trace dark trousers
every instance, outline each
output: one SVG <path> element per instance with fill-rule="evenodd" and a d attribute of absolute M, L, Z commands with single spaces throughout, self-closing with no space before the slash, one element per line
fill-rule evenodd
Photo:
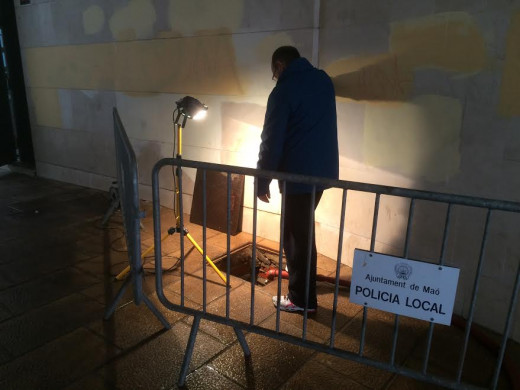
<path fill-rule="evenodd" d="M 314 205 L 311 210 L 312 194 L 308 193 L 304 194 L 298 194 L 286 195 L 284 230 L 284 249 L 286 257 L 289 274 L 289 298 L 296 306 L 305 307 L 305 289 L 309 242 L 309 228 L 314 225 L 314 212 L 321 198 L 323 192 L 316 192 Z M 313 228 L 311 247 L 309 297 L 309 308 L 317 308 L 316 285 L 316 269 L 317 253 L 315 241 L 315 233 Z"/>

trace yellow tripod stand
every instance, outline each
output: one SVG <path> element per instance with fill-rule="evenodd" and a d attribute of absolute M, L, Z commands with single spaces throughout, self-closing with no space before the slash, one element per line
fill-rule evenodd
<path fill-rule="evenodd" d="M 182 153 L 182 132 L 188 118 L 196 117 L 202 111 L 207 110 L 207 107 L 192 97 L 187 96 L 177 102 L 177 106 L 178 114 L 174 122 L 177 127 L 177 152 L 176 157 L 181 159 Z M 203 250 L 185 228 L 181 227 L 180 212 L 180 190 L 178 184 L 180 167 L 176 167 L 175 174 L 175 181 L 174 188 L 175 192 L 174 209 L 176 226 L 169 228 L 167 233 L 161 238 L 161 242 L 165 240 L 169 235 L 173 235 L 175 232 L 184 234 L 186 238 L 190 241 L 200 254 L 204 255 Z M 227 283 L 227 278 L 215 265 L 209 256 L 205 255 L 205 260 L 225 283 Z M 130 271 L 130 265 L 129 265 L 114 278 L 117 280 L 124 280 Z M 155 248 L 152 244 L 142 255 L 142 260 Z M 182 125 L 178 122 L 182 114 L 183 120 Z"/>

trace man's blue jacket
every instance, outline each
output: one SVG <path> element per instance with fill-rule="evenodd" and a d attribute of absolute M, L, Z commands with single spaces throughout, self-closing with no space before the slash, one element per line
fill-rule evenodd
<path fill-rule="evenodd" d="M 297 58 L 282 73 L 275 87 L 269 96 L 261 140 L 257 169 L 286 172 L 328 178 L 337 179 L 339 167 L 336 108 L 334 87 L 330 78 L 324 71 L 314 68 L 306 58 Z M 295 183 L 286 183 L 287 194 L 308 193 L 312 191 L 311 186 Z M 270 179 L 258 178 L 258 194 L 265 194 L 269 186 Z M 323 186 L 316 191 L 324 190 Z"/>

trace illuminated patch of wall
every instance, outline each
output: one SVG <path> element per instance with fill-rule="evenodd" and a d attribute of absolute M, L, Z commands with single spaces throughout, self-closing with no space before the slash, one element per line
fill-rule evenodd
<path fill-rule="evenodd" d="M 155 8 L 151 0 L 130 0 L 126 6 L 116 9 L 109 22 L 110 29 L 114 38 L 120 40 L 144 39 L 153 36 L 153 26 L 156 20 L 156 15 Z"/>
<path fill-rule="evenodd" d="M 116 89 L 134 91 L 179 92 L 188 91 L 193 94 L 205 94 L 238 95 L 243 94 L 237 78 L 237 70 L 235 64 L 235 54 L 231 36 L 208 36 L 179 39 L 172 39 L 130 42 L 118 44 L 116 62 L 117 74 Z"/>
<path fill-rule="evenodd" d="M 407 103 L 387 103 L 367 105 L 365 112 L 365 133 L 363 149 L 365 162 L 371 165 L 396 171 L 408 176 L 425 178 L 432 181 L 442 181 L 458 172 L 460 161 L 460 133 L 462 117 L 462 109 L 459 101 L 452 98 L 431 95 L 418 97 Z"/>
<path fill-rule="evenodd" d="M 475 72 L 484 68 L 488 60 L 483 36 L 473 17 L 464 12 L 453 12 L 436 14 L 427 17 L 391 23 L 390 46 L 391 52 L 398 56 L 400 64 L 406 69 L 416 69 L 422 67 L 431 67 L 467 73 Z"/>
<path fill-rule="evenodd" d="M 29 91 L 29 97 L 32 101 L 37 125 L 56 128 L 62 127 L 61 109 L 58 91 L 57 89 L 37 88 L 31 88 Z"/>
<path fill-rule="evenodd" d="M 226 164 L 255 167 L 258 159 L 258 151 L 260 138 L 265 112 L 265 105 L 250 103 L 241 103 L 227 102 L 222 104 L 221 110 L 222 124 L 222 133 L 221 148 L 228 158 L 222 159 Z M 233 155 L 228 152 L 235 152 Z"/>
<path fill-rule="evenodd" d="M 234 48 L 230 36 L 210 36 L 181 39 L 170 39 L 124 42 L 105 44 L 30 48 L 25 50 L 28 79 L 28 84 L 33 87 L 69 88 L 80 89 L 115 89 L 121 91 L 146 92 L 165 92 L 190 91 L 195 94 L 241 95 L 242 90 L 237 77 Z"/>
<path fill-rule="evenodd" d="M 240 35 L 233 36 L 233 42 L 235 50 L 241 54 L 237 59 L 237 65 L 240 70 L 238 76 L 242 87 L 245 93 L 250 94 L 268 94 L 274 86 L 275 82 L 270 80 L 272 76 L 270 66 L 271 57 L 274 50 L 278 47 L 284 45 L 294 45 L 296 41 L 306 41 L 306 36 L 300 32 L 290 34 L 286 32 L 280 32 L 276 33 L 251 34 L 248 40 L 244 40 Z"/>
<path fill-rule="evenodd" d="M 502 116 L 520 116 L 520 29 L 520 11 L 517 11 L 511 18 L 507 39 L 506 48 L 506 55 L 504 63 L 501 86 L 499 111 Z"/>
<path fill-rule="evenodd" d="M 115 72 L 114 53 L 115 48 L 113 44 L 95 44 L 91 45 L 41 47 L 25 49 L 25 62 L 27 78 L 27 84 L 31 87 L 86 89 L 114 89 Z"/>
<path fill-rule="evenodd" d="M 244 4 L 243 0 L 222 0 L 218 1 L 210 0 L 193 0 L 189 1 L 181 0 L 170 0 L 169 3 L 168 17 L 172 34 L 180 33 L 183 37 L 206 31 L 213 31 L 217 30 L 225 32 L 235 31 L 239 26 L 242 19 Z M 168 32 L 162 32 L 160 36 L 168 36 Z"/>
<path fill-rule="evenodd" d="M 100 32 L 103 28 L 105 23 L 105 15 L 103 10 L 100 6 L 92 5 L 83 11 L 82 16 L 83 23 L 83 27 L 85 34 L 90 35 L 96 34 Z"/>

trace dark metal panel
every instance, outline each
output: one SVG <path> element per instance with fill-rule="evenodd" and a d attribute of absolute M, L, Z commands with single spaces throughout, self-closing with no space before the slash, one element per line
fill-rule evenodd
<path fill-rule="evenodd" d="M 206 180 L 207 194 L 206 199 L 207 217 L 206 226 L 227 234 L 227 203 L 228 199 L 227 188 L 227 174 L 209 170 L 206 173 Z M 238 234 L 241 230 L 242 211 L 244 188 L 244 176 L 237 174 L 231 174 L 230 214 L 230 228 L 229 232 L 232 236 Z M 201 169 L 197 171 L 190 217 L 190 221 L 199 225 L 203 225 L 203 181 Z"/>

